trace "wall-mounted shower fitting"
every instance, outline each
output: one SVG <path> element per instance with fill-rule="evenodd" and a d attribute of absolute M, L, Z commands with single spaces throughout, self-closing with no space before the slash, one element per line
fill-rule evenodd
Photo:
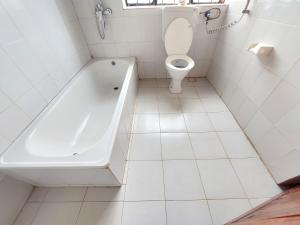
<path fill-rule="evenodd" d="M 234 26 L 240 22 L 243 18 L 245 14 L 250 14 L 250 10 L 248 8 L 251 0 L 246 0 L 246 4 L 243 10 L 242 9 L 242 14 L 238 20 L 234 20 L 234 21 L 228 24 L 218 27 L 210 29 L 208 29 L 208 22 L 211 20 L 218 19 L 221 15 L 221 10 L 218 8 L 213 8 L 206 10 L 208 11 L 200 12 L 200 15 L 203 14 L 206 20 L 206 30 L 207 34 L 213 34 L 230 28 Z"/>
<path fill-rule="evenodd" d="M 112 10 L 109 8 L 104 9 L 102 0 L 98 0 L 97 5 L 96 3 L 95 9 L 96 21 L 99 34 L 101 38 L 101 39 L 105 39 L 105 28 L 106 24 L 105 21 L 105 17 L 110 15 L 112 14 Z"/>

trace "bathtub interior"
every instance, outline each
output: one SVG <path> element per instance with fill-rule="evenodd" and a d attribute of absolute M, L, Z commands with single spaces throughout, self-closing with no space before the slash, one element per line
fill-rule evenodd
<path fill-rule="evenodd" d="M 85 70 L 81 76 L 74 81 L 71 88 L 66 91 L 58 102 L 54 106 L 43 118 L 33 130 L 26 140 L 26 147 L 31 154 L 44 157 L 63 157 L 75 155 L 83 153 L 94 147 L 99 143 L 99 139 L 103 139 L 110 126 L 112 118 L 122 87 L 125 78 L 124 74 L 129 64 L 121 61 L 114 62 L 115 66 L 111 65 L 109 61 L 104 63 L 105 65 L 101 66 L 101 71 L 100 73 L 97 63 L 91 64 L 90 68 Z"/>
<path fill-rule="evenodd" d="M 125 157 L 128 149 L 122 145 L 129 142 L 128 140 L 133 116 L 133 107 L 127 104 L 134 104 L 135 92 L 128 90 L 137 77 L 135 62 L 135 58 L 121 58 L 119 59 L 94 59 L 79 72 L 67 86 L 47 107 L 9 148 L 1 157 L 1 169 L 8 171 L 8 170 L 16 168 L 16 170 L 32 168 L 36 169 L 57 167 L 62 168 L 91 167 L 96 167 L 107 168 L 110 162 L 115 140 L 121 143 Z"/>

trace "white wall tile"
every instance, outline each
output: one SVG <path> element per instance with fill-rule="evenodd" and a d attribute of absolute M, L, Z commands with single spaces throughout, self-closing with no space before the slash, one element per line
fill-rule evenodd
<path fill-rule="evenodd" d="M 12 99 L 15 100 L 21 96 L 27 91 L 32 88 L 32 86 L 19 69 L 8 57 L 0 48 L 0 66 L 2 75 L 0 77 L 0 89 L 8 96 Z"/>
<path fill-rule="evenodd" d="M 36 89 L 32 89 L 28 92 L 17 101 L 17 105 L 32 119 L 33 119 L 43 110 L 47 103 L 47 102 Z"/>
<path fill-rule="evenodd" d="M 56 0 L 44 1 L 36 1 L 26 2 L 18 0 L 14 1 L 0 0 L 0 7 L 0 84 L 0 152 L 2 152 L 43 109 L 48 101 L 49 102 L 79 70 L 90 58 L 90 54 L 85 40 L 71 0 L 55 1 Z M 12 221 L 19 211 L 30 192 L 31 186 L 24 183 L 11 180 L 7 183 L 2 181 L 0 184 L 0 194 L 10 199 L 0 204 L 1 212 L 0 218 L 1 224 L 12 224 Z M 22 225 L 27 221 L 21 221 Z"/>
<path fill-rule="evenodd" d="M 283 136 L 278 129 L 274 128 L 270 130 L 258 141 L 257 145 L 257 149 L 259 153 L 262 157 L 267 165 L 273 164 L 273 163 L 292 150 L 292 147 L 287 140 L 286 137 Z"/>
<path fill-rule="evenodd" d="M 282 118 L 277 124 L 276 122 L 276 126 L 281 132 L 289 141 L 292 145 L 292 146 L 296 148 L 300 146 L 300 120 L 299 122 L 300 105 L 299 105 L 294 109 L 292 110 L 283 117 Z"/>
<path fill-rule="evenodd" d="M 284 115 L 295 107 L 300 103 L 300 91 L 293 87 L 293 86 L 286 82 L 281 82 L 279 85 L 270 96 L 262 106 L 261 110 L 267 118 L 271 120 L 274 123 L 278 121 Z"/>
<path fill-rule="evenodd" d="M 251 16 L 245 18 L 236 26 L 221 33 L 209 73 L 208 78 L 219 92 L 225 87 L 222 97 L 224 101 L 259 152 L 275 179 L 279 182 L 290 179 L 300 170 L 300 166 L 293 166 L 292 159 L 287 156 L 285 162 L 273 159 L 285 156 L 299 145 L 297 120 L 296 115 L 297 108 L 300 103 L 299 84 L 299 65 L 300 49 L 298 40 L 300 36 L 299 17 L 300 4 L 288 1 L 252 1 Z M 274 46 L 274 51 L 268 56 L 257 57 L 247 51 L 249 45 L 257 42 L 264 42 Z M 240 15 L 244 2 L 230 0 L 225 22 L 229 22 Z M 292 170 L 285 170 L 284 166 L 290 159 Z M 288 15 L 283 15 L 284 12 L 289 12 Z M 233 67 L 231 61 L 235 62 Z"/>
<path fill-rule="evenodd" d="M 4 153 L 4 151 L 9 145 L 9 141 L 5 138 L 1 136 L 0 137 L 0 155 L 3 151 Z M 1 179 L 0 181 L 1 183 Z"/>
<path fill-rule="evenodd" d="M 20 38 L 20 34 L 18 30 L 16 28 L 13 23 L 10 19 L 8 15 L 5 11 L 3 7 L 1 5 L 0 10 L 0 32 L 0 41 L 1 45 L 4 44 L 14 41 L 18 40 Z"/>
<path fill-rule="evenodd" d="M 10 141 L 13 141 L 23 130 L 28 125 L 31 120 L 30 119 L 19 107 L 15 106 L 12 106 L 0 114 L 0 135 L 1 135 L 6 138 Z"/>
<path fill-rule="evenodd" d="M 292 68 L 288 73 L 286 79 L 286 80 L 291 83 L 290 84 L 294 85 L 297 89 L 300 89 L 300 75 L 299 77 L 300 69 L 300 60 L 298 60 L 298 61 Z"/>
<path fill-rule="evenodd" d="M 34 54 L 27 42 L 24 40 L 18 40 L 20 41 L 13 42 L 3 47 L 6 52 L 9 56 L 25 75 L 28 80 L 33 84 L 35 84 L 44 78 L 47 74 L 40 61 Z"/>
<path fill-rule="evenodd" d="M 123 9 L 122 1 L 104 1 L 103 6 L 112 8 L 113 14 L 107 17 L 106 36 L 105 40 L 101 40 L 98 33 L 95 21 L 94 8 L 96 1 L 90 0 L 85 2 L 74 0 L 74 5 L 87 41 L 92 53 L 96 56 L 101 57 L 119 57 L 136 56 L 141 65 L 145 63 L 145 71 L 141 68 L 139 71 L 140 78 L 165 78 L 167 74 L 164 63 L 167 56 L 165 50 L 162 38 L 162 10 L 159 6 L 147 9 Z M 194 41 L 191 48 L 190 55 L 194 58 L 196 65 L 189 75 L 192 76 L 204 76 L 208 73 L 208 69 L 214 52 L 217 35 L 212 37 L 206 34 L 204 24 L 198 24 L 194 29 Z M 111 43 L 105 50 L 103 46 L 95 45 L 101 43 Z M 215 26 L 220 25 L 224 17 L 221 17 L 218 21 L 214 22 Z M 131 48 L 128 50 L 124 45 L 124 43 Z M 147 68 L 155 68 L 154 72 Z M 179 12 L 178 16 L 182 16 Z"/>
<path fill-rule="evenodd" d="M 0 92 L 0 112 L 4 111 L 11 103 L 10 99 L 4 94 L 5 93 Z"/>
<path fill-rule="evenodd" d="M 58 86 L 53 78 L 49 76 L 50 77 L 46 77 L 45 79 L 38 83 L 36 87 L 37 89 L 45 99 L 49 102 L 57 95 L 59 91 L 59 87 Z"/>

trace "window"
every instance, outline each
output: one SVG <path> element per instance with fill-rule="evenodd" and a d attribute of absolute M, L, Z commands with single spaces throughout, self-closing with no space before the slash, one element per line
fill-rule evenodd
<path fill-rule="evenodd" d="M 179 3 L 179 0 L 125 0 L 127 6 L 135 6 L 160 5 L 175 5 Z M 224 3 L 224 0 L 188 0 L 189 4 L 203 4 L 220 3 Z"/>

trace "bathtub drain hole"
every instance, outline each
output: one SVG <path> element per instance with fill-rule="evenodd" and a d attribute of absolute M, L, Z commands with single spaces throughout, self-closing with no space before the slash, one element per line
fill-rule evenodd
<path fill-rule="evenodd" d="M 78 155 L 78 153 L 73 153 L 73 157 L 74 156 Z"/>
<path fill-rule="evenodd" d="M 115 63 L 117 62 L 113 61 L 110 63 L 114 66 L 117 64 Z"/>
<path fill-rule="evenodd" d="M 114 87 L 114 90 L 118 90 L 120 88 L 118 87 Z"/>

